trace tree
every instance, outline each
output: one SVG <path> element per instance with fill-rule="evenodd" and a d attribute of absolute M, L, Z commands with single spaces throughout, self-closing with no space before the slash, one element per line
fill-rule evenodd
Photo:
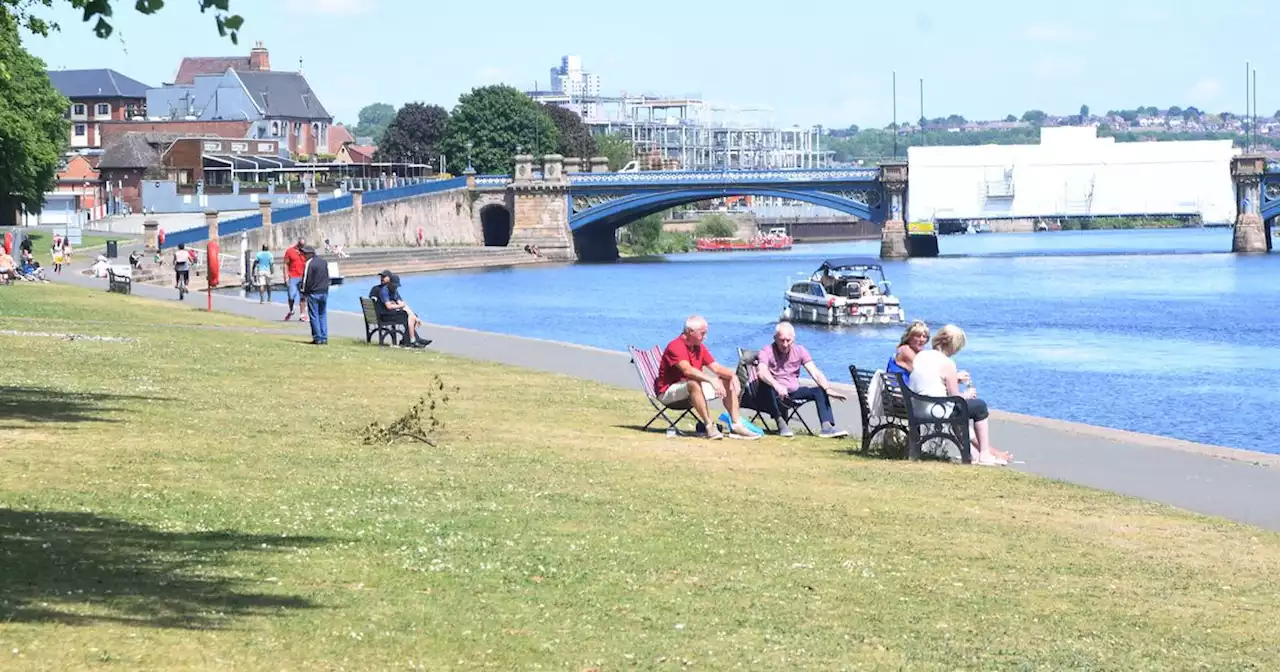
<path fill-rule="evenodd" d="M 533 100 L 513 87 L 505 85 L 492 85 L 476 88 L 459 98 L 459 102 L 452 111 L 442 149 L 449 157 L 451 172 L 461 172 L 466 164 L 468 152 L 467 142 L 473 143 L 470 153 L 475 171 L 486 174 L 509 174 L 513 167 L 513 157 L 518 151 L 536 156 L 554 152 L 559 146 L 559 133 L 555 125 Z"/>
<path fill-rule="evenodd" d="M 607 133 L 596 138 L 597 148 L 597 154 L 608 158 L 610 171 L 618 171 L 634 158 L 633 148 L 629 140 L 620 134 L 612 133 Z"/>
<path fill-rule="evenodd" d="M 1047 115 L 1046 113 L 1040 110 L 1028 110 L 1022 115 L 1021 120 L 1032 124 L 1041 124 L 1046 119 Z"/>
<path fill-rule="evenodd" d="M 542 104 L 541 109 L 552 121 L 558 129 L 560 136 L 557 152 L 566 157 L 589 158 L 596 155 L 597 149 L 597 144 L 589 129 L 583 123 L 581 117 L 575 112 L 569 109 L 552 104 Z"/>
<path fill-rule="evenodd" d="M 1079 111 L 1079 115 L 1081 123 L 1082 123 L 1090 118 L 1090 107 L 1086 104 L 1081 104 Z"/>
<path fill-rule="evenodd" d="M 945 123 L 952 126 L 961 126 L 967 123 L 966 120 L 963 116 L 956 114 L 951 114 L 946 117 Z"/>
<path fill-rule="evenodd" d="M 54 0 L 0 0 L 0 10 L 6 11 L 23 27 L 32 33 L 47 37 L 50 31 L 61 31 L 61 26 L 55 22 L 48 21 L 32 13 L 30 9 L 34 4 L 52 8 Z M 113 35 L 114 27 L 108 20 L 113 14 L 113 0 L 60 0 L 68 3 L 74 8 L 83 12 L 83 23 L 94 22 L 93 30 L 97 37 L 105 39 Z M 238 43 L 238 31 L 243 27 L 243 17 L 229 13 L 230 0 L 197 0 L 201 14 L 213 12 L 217 29 L 221 36 L 229 37 L 233 44 Z M 164 0 L 137 0 L 133 3 L 135 10 L 145 15 L 152 15 L 164 8 Z"/>
<path fill-rule="evenodd" d="M 358 137 L 368 136 L 373 138 L 374 144 L 379 144 L 387 128 L 396 117 L 397 111 L 392 105 L 380 102 L 368 105 L 362 108 L 358 115 L 358 123 L 352 130 L 353 136 Z"/>
<path fill-rule="evenodd" d="M 729 217 L 719 214 L 711 214 L 701 219 L 695 228 L 695 233 L 698 237 L 727 238 L 736 236 L 738 227 Z"/>
<path fill-rule="evenodd" d="M 1175 105 L 1168 108 L 1166 112 L 1166 117 L 1178 117 L 1182 116 L 1183 111 L 1181 107 Z"/>
<path fill-rule="evenodd" d="M 379 162 L 420 162 L 437 157 L 441 152 L 441 143 L 447 132 L 449 115 L 443 108 L 435 105 L 425 105 L 421 103 L 407 103 L 397 113 L 386 129 L 377 150 L 375 160 Z"/>
<path fill-rule="evenodd" d="M 1004 121 L 1010 123 L 1018 122 L 1018 118 L 1014 115 L 1010 114 L 1005 117 Z"/>
<path fill-rule="evenodd" d="M 22 47 L 16 20 L 5 11 L 0 11 L 0 210 L 7 220 L 19 206 L 26 212 L 37 213 L 43 208 L 45 192 L 55 189 L 60 154 L 68 143 L 68 122 L 63 118 L 71 103 L 55 89 L 49 79 L 43 61 L 31 55 Z"/>

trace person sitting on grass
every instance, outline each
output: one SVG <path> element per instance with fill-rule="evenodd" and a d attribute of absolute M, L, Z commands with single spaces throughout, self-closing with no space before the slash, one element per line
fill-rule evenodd
<path fill-rule="evenodd" d="M 13 258 L 2 248 L 0 248 L 0 280 L 7 284 L 12 282 L 16 276 L 16 265 Z"/>
<path fill-rule="evenodd" d="M 721 399 L 730 420 L 730 434 L 733 438 L 758 439 L 758 435 L 744 425 L 739 416 L 740 386 L 734 371 L 718 363 L 704 344 L 709 325 L 704 317 L 694 315 L 686 320 L 682 334 L 671 341 L 664 350 L 655 382 L 655 391 L 661 404 L 668 406 L 689 401 L 697 420 L 697 434 L 708 439 L 722 439 L 723 435 L 716 426 L 709 414 L 708 400 Z"/>
<path fill-rule="evenodd" d="M 422 322 L 399 295 L 399 278 L 389 270 L 384 270 L 379 275 L 379 284 L 372 289 L 370 293 L 375 302 L 375 308 L 381 320 L 394 322 L 405 325 L 407 334 L 401 345 L 405 347 L 427 347 L 432 341 L 423 337 L 421 333 Z"/>
<path fill-rule="evenodd" d="M 783 419 L 782 404 L 787 401 L 814 400 L 821 425 L 819 436 L 826 438 L 846 437 L 849 433 L 836 427 L 830 399 L 844 400 L 847 396 L 833 389 L 804 346 L 795 343 L 795 328 L 788 322 L 780 322 L 776 326 L 772 343 L 759 351 L 756 367 L 757 379 L 748 393 L 752 395 L 753 407 L 771 412 L 779 427 L 779 436 L 790 437 L 795 434 Z M 816 386 L 802 386 L 798 380 L 802 369 L 815 381 Z"/>

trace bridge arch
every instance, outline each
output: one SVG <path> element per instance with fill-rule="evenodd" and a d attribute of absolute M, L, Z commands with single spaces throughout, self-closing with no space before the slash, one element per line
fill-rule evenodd
<path fill-rule="evenodd" d="M 511 211 L 503 203 L 490 203 L 480 208 L 479 213 L 483 246 L 489 247 L 506 247 L 510 242 L 513 231 L 513 220 Z"/>
<path fill-rule="evenodd" d="M 872 221 L 882 220 L 881 199 L 867 199 L 871 204 L 858 201 L 841 194 L 812 189 L 788 189 L 765 187 L 735 186 L 714 188 L 685 188 L 657 191 L 647 191 L 620 196 L 574 213 L 570 216 L 570 227 L 575 234 L 602 228 L 610 231 L 642 217 L 675 207 L 699 201 L 730 196 L 770 196 L 800 201 L 824 207 Z"/>

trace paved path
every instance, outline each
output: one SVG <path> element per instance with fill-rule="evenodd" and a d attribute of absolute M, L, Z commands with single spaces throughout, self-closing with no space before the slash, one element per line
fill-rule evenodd
<path fill-rule="evenodd" d="M 1280 456 L 1229 449 L 1007 413 L 993 413 L 993 442 L 1015 453 L 1018 463 L 1013 468 L 1055 479 L 1142 498 L 1280 531 Z M 432 324 L 427 332 L 440 352 L 543 370 L 618 386 L 639 388 L 638 379 L 626 353 Z M 232 296 L 214 296 L 214 310 L 274 321 L 281 319 L 281 307 Z M 330 305 L 329 328 L 332 335 L 364 338 L 364 325 L 357 306 Z M 856 435 L 859 419 L 855 401 L 836 403 L 837 422 Z M 177 302 L 172 289 L 135 285 L 135 295 Z M 104 289 L 107 281 L 64 272 L 57 281 Z M 645 420 L 648 406 L 637 401 L 634 419 L 637 424 Z M 835 364 L 828 366 L 828 374 L 837 381 L 848 374 Z M 191 295 L 187 301 L 203 308 L 205 296 Z M 305 324 L 295 323 L 298 336 L 309 336 Z M 673 320 L 673 336 L 680 326 Z"/>

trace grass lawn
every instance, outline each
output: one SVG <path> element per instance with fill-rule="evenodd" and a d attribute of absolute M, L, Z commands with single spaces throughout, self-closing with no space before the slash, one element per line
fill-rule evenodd
<path fill-rule="evenodd" d="M 83 232 L 81 244 L 73 248 L 73 254 L 82 249 L 92 249 L 106 246 L 108 240 L 119 240 L 123 244 L 128 241 L 133 240 L 132 236 Z M 39 230 L 23 229 L 24 235 L 32 240 L 33 249 L 38 259 L 44 263 L 43 259 L 39 256 L 42 252 L 47 258 L 54 234 L 55 233 L 47 230 Z M 3 230 L 0 230 L 0 237 L 3 237 Z"/>
<path fill-rule="evenodd" d="M 375 348 L 340 338 L 325 350 L 301 345 L 299 337 L 159 325 L 193 318 L 238 329 L 245 321 L 55 285 L 0 288 L 0 329 L 122 336 L 125 341 L 0 336 L 0 643 L 0 668 L 478 669 L 993 669 L 1278 669 L 1280 659 L 1280 535 L 1005 470 L 857 459 L 818 439 L 704 442 L 634 432 L 646 406 L 637 392 L 436 354 Z M 366 446 L 359 438 L 366 422 L 393 420 L 430 389 L 437 373 L 451 390 L 437 414 L 446 424 L 436 447 L 419 443 Z"/>

